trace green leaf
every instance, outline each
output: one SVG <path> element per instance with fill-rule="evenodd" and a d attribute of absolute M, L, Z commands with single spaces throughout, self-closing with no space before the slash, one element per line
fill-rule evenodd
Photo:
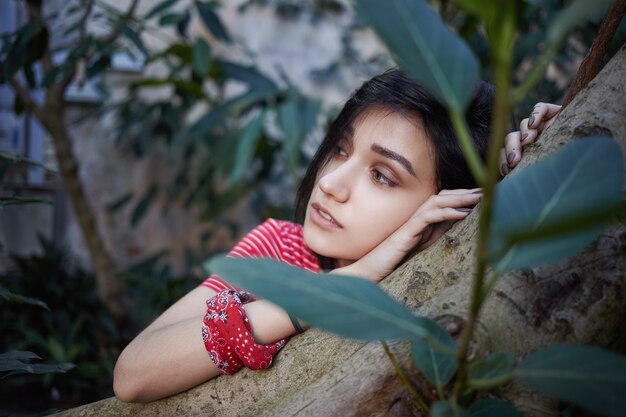
<path fill-rule="evenodd" d="M 212 1 L 208 2 L 196 1 L 195 3 L 200 16 L 209 31 L 217 38 L 226 42 L 230 42 L 230 37 L 226 29 L 218 16 L 214 11 L 219 4 Z"/>
<path fill-rule="evenodd" d="M 157 196 L 158 194 L 158 188 L 156 185 L 152 185 L 147 191 L 142 198 L 135 207 L 131 216 L 131 227 L 135 227 L 143 217 Z"/>
<path fill-rule="evenodd" d="M 415 364 L 424 374 L 431 383 L 440 388 L 444 387 L 454 375 L 458 366 L 457 357 L 443 353 L 436 347 L 441 345 L 448 347 L 451 352 L 456 352 L 457 348 L 456 344 L 454 340 L 447 331 L 434 322 L 431 321 L 422 323 L 431 335 L 433 339 L 437 340 L 438 345 L 436 346 L 429 340 L 414 341 L 412 345 L 412 354 Z"/>
<path fill-rule="evenodd" d="M 575 0 L 556 17 L 549 27 L 548 32 L 548 39 L 551 44 L 559 44 L 569 32 L 582 22 L 592 20 L 599 20 L 606 12 L 612 1 L 613 0 Z"/>
<path fill-rule="evenodd" d="M 451 109 L 461 112 L 465 109 L 473 97 L 478 80 L 479 67 L 477 59 L 466 44 L 449 29 L 427 3 L 422 0 L 390 0 L 385 3 L 385 7 L 381 11 L 381 2 L 377 0 L 356 0 L 357 10 L 371 25 L 396 58 L 397 62 L 419 82 Z"/>
<path fill-rule="evenodd" d="M 35 306 L 43 308 L 49 311 L 50 310 L 47 304 L 40 300 L 34 298 L 28 297 L 13 293 L 4 287 L 5 286 L 0 285 L 0 299 L 3 299 L 8 302 L 19 304 L 26 304 Z"/>
<path fill-rule="evenodd" d="M 52 205 L 51 201 L 38 198 L 13 197 L 0 197 L 0 207 L 3 207 L 15 205 L 34 204 L 47 204 Z"/>
<path fill-rule="evenodd" d="M 294 91 L 290 94 L 290 98 L 278 108 L 278 119 L 284 133 L 284 139 L 283 148 L 286 160 L 291 171 L 294 175 L 299 167 L 300 153 L 300 145 L 312 128 L 314 128 L 321 103 L 316 100 L 311 100 L 301 95 Z"/>
<path fill-rule="evenodd" d="M 160 17 L 159 21 L 159 25 L 161 26 L 178 25 L 178 24 L 186 19 L 188 15 L 185 13 L 169 13 Z"/>
<path fill-rule="evenodd" d="M 161 13 L 170 8 L 178 2 L 178 0 L 165 0 L 160 3 L 154 7 L 145 15 L 144 19 L 149 19 Z"/>
<path fill-rule="evenodd" d="M 228 179 L 228 183 L 231 185 L 240 180 L 248 168 L 253 158 L 255 149 L 262 132 L 263 126 L 266 116 L 266 111 L 262 111 L 246 125 L 237 141 L 237 146 L 235 164 L 231 173 Z"/>
<path fill-rule="evenodd" d="M 433 403 L 430 410 L 430 417 L 469 417 L 469 413 L 463 409 L 459 406 L 449 401 L 438 401 Z"/>
<path fill-rule="evenodd" d="M 193 48 L 193 68 L 196 73 L 201 76 L 206 76 L 208 72 L 209 68 L 210 58 L 210 47 L 203 38 L 197 38 L 194 43 Z"/>
<path fill-rule="evenodd" d="M 152 61 L 163 57 L 170 56 L 175 56 L 183 63 L 191 65 L 193 61 L 193 50 L 192 46 L 180 43 L 173 43 L 164 50 L 150 57 L 149 60 Z"/>
<path fill-rule="evenodd" d="M 249 85 L 250 89 L 256 94 L 261 95 L 266 95 L 275 94 L 279 89 L 273 81 L 262 74 L 252 66 L 244 66 L 223 61 L 218 61 L 219 68 L 224 77 L 230 78 L 241 81 Z"/>
<path fill-rule="evenodd" d="M 224 122 L 230 116 L 235 116 L 239 114 L 250 106 L 264 99 L 267 95 L 253 92 L 248 92 L 228 100 L 221 105 L 217 106 L 212 109 L 190 126 L 186 134 L 185 138 L 192 138 L 202 136 L 207 134 L 217 125 Z"/>
<path fill-rule="evenodd" d="M 499 386 L 509 381 L 512 377 L 514 359 L 512 354 L 507 352 L 497 352 L 489 355 L 486 359 L 478 361 L 472 364 L 469 371 L 469 378 L 468 383 L 469 387 L 477 389 L 488 389 Z"/>
<path fill-rule="evenodd" d="M 544 160 L 505 180 L 497 186 L 490 232 L 490 262 L 500 271 L 532 266 L 573 255 L 592 242 L 601 232 L 611 218 L 610 214 L 620 208 L 623 192 L 623 163 L 620 147 L 613 140 L 602 137 L 590 137 L 576 140 Z"/>
<path fill-rule="evenodd" d="M 107 205 L 106 208 L 109 213 L 112 213 L 118 211 L 124 207 L 132 200 L 133 194 L 134 193 L 130 192 L 123 195 Z"/>
<path fill-rule="evenodd" d="M 148 52 L 144 45 L 139 33 L 132 27 L 128 24 L 123 24 L 122 28 L 122 32 L 137 48 L 142 53 L 147 56 Z"/>
<path fill-rule="evenodd" d="M 483 399 L 472 405 L 469 409 L 469 417 L 524 417 L 522 413 L 511 405 L 502 401 L 494 399 Z"/>
<path fill-rule="evenodd" d="M 48 337 L 47 342 L 48 340 L 48 350 L 54 360 L 60 362 L 66 359 L 66 354 L 64 346 L 54 337 Z"/>
<path fill-rule="evenodd" d="M 437 326 L 431 320 L 414 315 L 402 305 L 382 291 L 378 286 L 362 278 L 329 274 L 316 274 L 269 259 L 253 259 L 215 258 L 204 264 L 206 268 L 232 283 L 248 290 L 257 295 L 270 300 L 306 322 L 342 336 L 362 340 L 421 340 L 425 338 L 452 355 L 447 347 L 438 345 L 436 340 L 432 337 L 428 326 Z"/>
<path fill-rule="evenodd" d="M 188 10 L 184 13 L 184 15 L 183 19 L 178 22 L 177 26 L 177 30 L 181 37 L 185 38 L 188 25 L 191 19 L 191 16 Z"/>
<path fill-rule="evenodd" d="M 10 375 L 29 373 L 34 374 L 57 373 L 63 373 L 75 367 L 75 365 L 69 363 L 53 364 L 30 364 L 29 361 L 42 359 L 39 356 L 31 352 L 25 351 L 10 351 L 0 354 L 0 372 L 5 373 L 1 378 L 4 378 Z"/>
<path fill-rule="evenodd" d="M 553 346 L 533 353 L 522 362 L 514 372 L 515 377 L 534 389 L 542 393 L 607 416 L 623 415 L 626 405 L 626 357 L 617 354 L 598 347 L 562 344 Z"/>

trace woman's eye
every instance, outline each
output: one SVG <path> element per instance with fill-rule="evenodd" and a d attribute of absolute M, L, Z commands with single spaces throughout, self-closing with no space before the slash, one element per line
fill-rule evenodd
<path fill-rule="evenodd" d="M 372 174 L 374 181 L 382 185 L 392 187 L 396 185 L 396 183 L 391 180 L 379 171 L 378 170 L 374 170 L 373 169 Z"/>
<path fill-rule="evenodd" d="M 335 149 L 334 153 L 339 156 L 345 157 L 348 155 L 345 149 L 342 147 L 338 145 L 335 148 Z"/>

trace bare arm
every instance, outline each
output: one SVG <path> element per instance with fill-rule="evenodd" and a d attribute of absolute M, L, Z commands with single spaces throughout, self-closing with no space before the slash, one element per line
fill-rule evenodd
<path fill-rule="evenodd" d="M 143 331 L 123 350 L 115 366 L 113 387 L 118 400 L 130 402 L 147 402 L 173 395 L 198 385 L 220 374 L 216 366 L 211 362 L 204 346 L 201 334 L 201 323 L 206 310 L 205 301 L 217 294 L 213 290 L 203 287 L 198 287 L 182 298 L 167 310 Z M 268 344 L 289 336 L 295 332 L 286 311 L 267 301 L 261 300 L 244 305 L 257 343 Z"/>

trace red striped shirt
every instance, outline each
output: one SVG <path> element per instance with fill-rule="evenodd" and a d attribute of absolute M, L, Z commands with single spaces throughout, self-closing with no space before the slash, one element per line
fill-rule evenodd
<path fill-rule="evenodd" d="M 277 260 L 289 265 L 301 268 L 316 273 L 320 273 L 320 265 L 317 255 L 308 248 L 303 239 L 303 225 L 281 220 L 269 219 L 251 231 L 229 252 L 228 257 L 255 258 L 268 258 Z M 212 275 L 200 284 L 217 292 L 227 289 L 238 289 L 216 275 Z"/>

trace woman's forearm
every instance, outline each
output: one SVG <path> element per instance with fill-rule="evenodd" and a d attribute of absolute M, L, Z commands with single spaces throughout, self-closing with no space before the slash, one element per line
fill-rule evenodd
<path fill-rule="evenodd" d="M 184 391 L 220 374 L 219 370 L 211 361 L 205 349 L 201 334 L 202 315 L 163 325 L 161 317 L 142 332 L 126 347 L 118 359 L 114 374 L 114 390 L 119 400 L 130 402 L 148 402 Z M 269 344 L 294 334 L 295 330 L 286 311 L 268 301 L 260 300 L 245 305 L 244 307 L 252 328 L 255 341 L 262 344 Z"/>
<path fill-rule="evenodd" d="M 186 390 L 220 374 L 216 366 L 211 362 L 203 344 L 200 328 L 202 320 L 201 316 L 169 325 L 155 330 L 146 329 L 131 342 L 124 350 L 118 359 L 114 373 L 114 390 L 118 399 L 129 402 L 148 402 L 175 394 Z"/>

